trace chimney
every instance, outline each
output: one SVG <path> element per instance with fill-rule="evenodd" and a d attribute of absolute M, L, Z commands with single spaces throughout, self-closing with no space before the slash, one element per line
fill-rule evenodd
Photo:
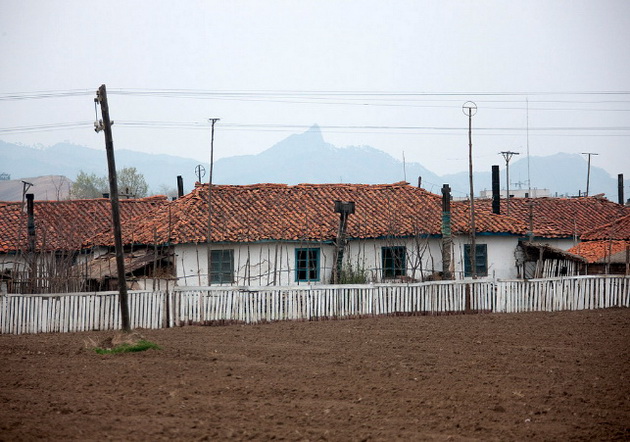
<path fill-rule="evenodd" d="M 452 255 L 451 218 L 451 198 L 450 187 L 448 184 L 444 184 L 442 188 L 442 224 L 441 228 L 442 238 L 442 278 L 446 280 L 452 279 L 451 271 Z"/>
<path fill-rule="evenodd" d="M 620 205 L 624 205 L 624 189 L 623 174 L 618 174 L 618 202 Z"/>
<path fill-rule="evenodd" d="M 352 201 L 344 201 L 334 200 L 334 212 L 340 214 L 340 219 L 338 232 L 336 241 L 335 242 L 335 258 L 334 256 L 335 265 L 332 277 L 334 284 L 339 284 L 341 275 L 344 250 L 346 243 L 346 229 L 348 216 L 355 213 L 355 203 Z"/>
<path fill-rule="evenodd" d="M 500 186 L 499 165 L 493 165 L 492 168 L 492 209 L 493 213 L 497 214 L 501 214 L 500 207 Z"/>
<path fill-rule="evenodd" d="M 180 198 L 184 195 L 183 180 L 182 176 L 177 176 L 177 192 L 178 198 Z"/>
<path fill-rule="evenodd" d="M 28 252 L 35 252 L 35 232 L 34 209 L 34 194 L 28 193 L 30 194 L 26 194 L 27 206 L 27 213 L 28 219 L 27 223 L 28 241 Z"/>
<path fill-rule="evenodd" d="M 418 188 L 421 188 L 422 186 L 422 178 L 420 175 L 418 178 Z"/>

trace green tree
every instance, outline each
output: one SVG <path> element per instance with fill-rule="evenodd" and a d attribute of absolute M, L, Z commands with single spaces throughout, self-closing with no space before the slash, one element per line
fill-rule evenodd
<path fill-rule="evenodd" d="M 101 198 L 103 193 L 109 193 L 108 180 L 103 177 L 98 177 L 95 173 L 90 174 L 80 171 L 70 189 L 70 196 L 74 199 L 82 199 Z"/>
<path fill-rule="evenodd" d="M 109 193 L 109 181 L 107 177 L 100 177 L 93 173 L 88 175 L 86 172 L 80 171 L 71 187 L 70 194 L 72 199 L 80 199 L 101 198 L 104 193 Z M 148 186 L 143 175 L 139 173 L 135 167 L 128 167 L 117 171 L 117 178 L 119 193 L 130 197 L 139 198 L 146 197 L 148 193 Z"/>
<path fill-rule="evenodd" d="M 139 173 L 135 167 L 127 167 L 117 172 L 117 179 L 119 191 L 121 194 L 125 194 L 135 198 L 142 198 L 147 196 L 148 192 L 148 186 L 143 175 Z"/>

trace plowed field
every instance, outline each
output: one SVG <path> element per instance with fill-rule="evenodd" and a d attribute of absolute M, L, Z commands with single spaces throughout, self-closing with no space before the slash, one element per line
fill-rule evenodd
<path fill-rule="evenodd" d="M 0 336 L 0 440 L 226 440 L 493 440 L 630 440 L 630 308 L 579 312 L 373 318 L 356 320 L 197 327 L 139 331 L 145 338 L 161 346 L 161 350 L 103 356 L 86 347 L 87 340 L 104 341 L 112 332 Z"/>

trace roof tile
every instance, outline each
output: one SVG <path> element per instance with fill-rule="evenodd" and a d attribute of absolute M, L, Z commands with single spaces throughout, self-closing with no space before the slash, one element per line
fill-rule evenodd
<path fill-rule="evenodd" d="M 410 236 L 418 234 L 439 235 L 441 231 L 441 197 L 419 188 L 402 183 L 372 185 L 352 184 L 303 184 L 292 186 L 281 184 L 262 184 L 241 186 L 223 185 L 212 186 L 211 201 L 211 236 L 213 242 L 248 242 L 268 240 L 303 240 L 322 241 L 333 240 L 337 234 L 339 215 L 334 212 L 334 200 L 355 201 L 355 213 L 348 218 L 347 235 L 351 238 L 374 238 L 390 236 Z M 208 230 L 208 184 L 197 186 L 191 193 L 158 209 L 153 216 L 130 221 L 126 227 L 125 243 L 197 243 L 206 241 Z M 522 221 L 481 210 L 476 213 L 476 228 L 477 232 L 524 234 L 527 226 Z M 456 234 L 469 231 L 468 204 L 452 202 L 452 232 Z M 103 235 L 94 239 L 97 244 L 112 244 L 112 235 Z"/>
<path fill-rule="evenodd" d="M 607 256 L 616 254 L 626 250 L 626 248 L 630 247 L 630 241 L 603 240 L 599 241 L 588 241 L 582 242 L 570 249 L 569 252 L 579 255 L 587 259 L 588 263 L 593 263 L 604 260 Z"/>
<path fill-rule="evenodd" d="M 109 199 L 86 199 L 84 200 L 45 201 L 35 201 L 34 206 L 35 229 L 36 235 L 36 249 L 41 250 L 79 250 L 84 242 L 88 242 L 99 233 L 112 231 L 111 208 Z M 27 231 L 27 215 L 21 202 L 1 202 L 0 207 L 0 253 L 6 253 L 26 249 L 28 244 Z M 167 203 L 166 197 L 150 197 L 141 199 L 120 200 L 120 214 L 122 223 L 138 216 L 145 216 L 154 209 Z"/>
<path fill-rule="evenodd" d="M 618 218 L 630 214 L 630 209 L 601 197 L 594 197 L 568 198 L 554 198 L 550 197 L 536 198 L 513 198 L 509 199 L 510 209 L 510 216 L 514 217 L 529 225 L 530 207 L 532 208 L 533 222 L 533 229 L 536 237 L 551 238 L 563 238 L 579 236 L 597 226 L 609 223 Z M 492 201 L 488 199 L 475 200 L 475 206 L 491 211 Z M 501 214 L 507 213 L 506 199 L 501 199 Z"/>

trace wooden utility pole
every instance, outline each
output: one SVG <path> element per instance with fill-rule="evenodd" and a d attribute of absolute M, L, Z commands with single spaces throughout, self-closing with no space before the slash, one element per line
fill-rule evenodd
<path fill-rule="evenodd" d="M 472 116 L 476 114 L 477 108 L 476 104 L 472 102 L 465 102 L 462 109 L 468 117 L 469 128 L 468 132 L 469 144 L 469 175 L 470 197 L 470 233 L 471 241 L 469 254 L 471 270 L 471 277 L 475 280 L 477 276 L 476 271 L 476 245 L 475 222 L 474 199 L 473 174 L 472 143 Z"/>
<path fill-rule="evenodd" d="M 102 119 L 94 125 L 96 132 L 104 130 L 106 152 L 107 156 L 111 206 L 117 268 L 121 317 L 123 331 L 127 332 L 131 331 L 129 315 L 128 300 L 124 263 L 124 253 L 120 217 L 118 188 L 111 126 L 113 123 L 110 118 L 106 91 L 106 87 L 103 83 L 98 90 L 96 98 L 94 99 L 95 103 L 100 103 Z"/>
<path fill-rule="evenodd" d="M 209 171 L 208 194 L 207 199 L 208 209 L 207 242 L 207 285 L 211 286 L 211 267 L 212 263 L 211 254 L 211 235 L 212 213 L 212 206 L 211 202 L 213 178 L 213 161 L 214 127 L 216 122 L 220 120 L 219 118 L 210 118 L 211 126 L 211 139 L 210 158 Z"/>

